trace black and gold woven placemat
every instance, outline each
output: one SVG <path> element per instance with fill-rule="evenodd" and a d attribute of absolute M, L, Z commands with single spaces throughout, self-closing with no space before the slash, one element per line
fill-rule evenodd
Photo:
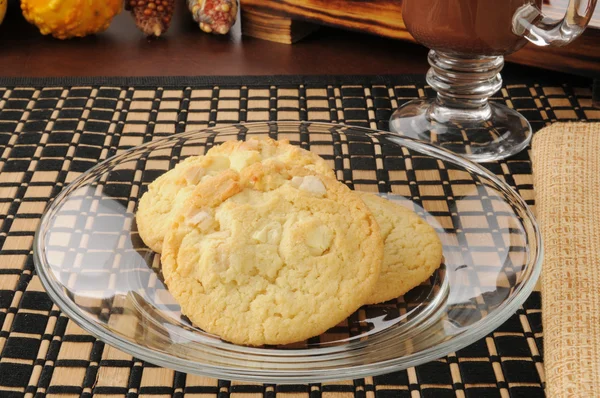
<path fill-rule="evenodd" d="M 525 305 L 502 326 L 485 338 L 445 358 L 389 375 L 340 382 L 304 385 L 255 385 L 188 375 L 155 366 L 132 357 L 95 339 L 66 318 L 45 294 L 34 271 L 31 247 L 35 230 L 46 205 L 66 184 L 101 160 L 155 138 L 209 126 L 264 120 L 302 120 L 336 122 L 387 130 L 387 121 L 393 109 L 407 100 L 432 94 L 421 79 L 409 77 L 347 77 L 332 77 L 88 79 L 0 80 L 0 397 L 80 397 L 238 397 L 332 398 L 357 397 L 544 397 L 540 293 L 534 292 Z M 600 110 L 592 107 L 591 81 L 564 79 L 559 81 L 509 82 L 494 98 L 515 108 L 526 116 L 536 131 L 554 121 L 579 120 L 600 120 Z M 488 164 L 488 168 L 518 190 L 528 204 L 534 206 L 531 167 L 528 152 L 523 152 L 506 161 Z"/>

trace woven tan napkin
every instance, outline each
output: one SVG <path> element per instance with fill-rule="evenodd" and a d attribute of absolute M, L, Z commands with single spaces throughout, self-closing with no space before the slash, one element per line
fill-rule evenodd
<path fill-rule="evenodd" d="M 545 253 L 542 274 L 542 307 L 546 387 L 547 397 L 591 397 L 600 395 L 600 123 L 558 123 L 544 129 L 535 135 L 532 146 L 534 182 L 537 215 L 543 236 Z"/>

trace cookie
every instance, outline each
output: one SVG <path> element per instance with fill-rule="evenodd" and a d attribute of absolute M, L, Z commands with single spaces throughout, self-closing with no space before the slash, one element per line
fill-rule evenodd
<path fill-rule="evenodd" d="M 280 161 L 291 166 L 304 166 L 316 172 L 333 176 L 333 172 L 324 159 L 313 153 L 292 145 L 287 141 L 276 141 L 269 138 L 260 140 L 252 139 L 248 141 L 229 141 L 210 149 L 205 156 L 194 156 L 188 158 L 150 184 L 147 191 L 140 200 L 136 214 L 136 220 L 139 234 L 144 243 L 154 251 L 161 253 L 165 232 L 171 222 L 175 209 L 185 201 L 193 189 L 204 177 L 217 174 L 230 168 L 238 171 L 250 165 L 269 159 Z"/>
<path fill-rule="evenodd" d="M 202 181 L 176 216 L 165 238 L 161 259 L 163 274 L 169 290 L 181 307 L 182 312 L 197 326 L 230 342 L 244 345 L 285 344 L 301 341 L 320 334 L 344 320 L 361 306 L 371 294 L 378 279 L 383 256 L 383 243 L 376 220 L 358 195 L 333 178 L 302 168 L 290 168 L 275 162 L 263 162 L 238 172 L 230 170 Z"/>
<path fill-rule="evenodd" d="M 229 168 L 229 161 L 226 157 L 196 156 L 188 158 L 166 173 L 162 175 L 150 184 L 147 191 L 140 200 L 136 214 L 136 221 L 139 235 L 146 245 L 154 251 L 160 253 L 165 232 L 172 219 L 173 210 L 182 204 L 192 191 L 194 186 L 206 175 L 212 175 Z"/>
<path fill-rule="evenodd" d="M 372 212 L 380 228 L 382 238 L 384 242 L 384 256 L 380 276 L 373 294 L 368 297 L 364 304 L 374 304 L 390 300 L 399 297 L 428 279 L 441 264 L 442 260 L 442 244 L 436 232 L 428 223 L 412 211 L 400 205 L 370 193 L 356 191 Z"/>
<path fill-rule="evenodd" d="M 207 153 L 207 155 L 220 155 L 229 157 L 231 160 L 231 169 L 238 171 L 247 166 L 268 159 L 275 159 L 284 163 L 290 166 L 303 166 L 312 171 L 334 177 L 334 173 L 325 160 L 315 153 L 311 152 L 290 144 L 288 140 L 282 140 L 278 141 L 270 138 L 264 138 L 259 140 L 255 139 L 251 139 L 248 141 L 228 141 L 212 148 Z"/>

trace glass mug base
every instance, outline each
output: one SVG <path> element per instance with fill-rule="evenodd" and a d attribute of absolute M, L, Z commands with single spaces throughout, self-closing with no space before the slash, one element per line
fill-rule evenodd
<path fill-rule="evenodd" d="M 532 131 L 529 123 L 524 117 L 514 110 L 503 105 L 492 102 L 488 102 L 489 108 L 485 118 L 467 118 L 453 113 L 444 118 L 435 98 L 430 100 L 416 100 L 408 102 L 395 111 L 390 120 L 390 131 L 402 135 L 428 142 L 451 151 L 476 162 L 491 162 L 509 157 L 525 149 L 531 141 Z"/>

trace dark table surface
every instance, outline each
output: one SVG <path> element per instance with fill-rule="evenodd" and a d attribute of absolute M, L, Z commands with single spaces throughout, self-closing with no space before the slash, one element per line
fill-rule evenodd
<path fill-rule="evenodd" d="M 196 76 L 219 75 L 251 75 L 382 74 L 424 74 L 428 67 L 426 57 L 427 49 L 419 45 L 353 32 L 324 28 L 301 42 L 293 45 L 279 44 L 241 36 L 239 22 L 229 36 L 215 36 L 204 34 L 193 21 L 183 2 L 179 2 L 172 26 L 165 36 L 157 40 L 147 40 L 137 29 L 128 11 L 117 16 L 107 31 L 96 36 L 63 41 L 40 35 L 36 27 L 27 23 L 22 16 L 17 2 L 13 0 L 9 5 L 8 13 L 4 22 L 0 27 L 0 76 L 9 77 L 110 76 Z M 512 74 L 536 75 L 540 70 L 508 64 L 505 71 Z"/>
<path fill-rule="evenodd" d="M 62 41 L 42 36 L 35 27 L 28 24 L 21 15 L 18 3 L 12 2 L 4 24 L 0 26 L 0 75 L 37 77 L 48 76 L 73 76 L 232 75 L 307 74 L 377 74 L 422 73 L 427 69 L 426 50 L 418 46 L 356 33 L 325 29 L 306 40 L 293 46 L 242 37 L 239 22 L 228 36 L 215 36 L 202 33 L 185 8 L 185 2 L 179 2 L 171 28 L 165 36 L 157 40 L 148 40 L 138 31 L 128 11 L 117 16 L 107 31 L 96 36 Z"/>

